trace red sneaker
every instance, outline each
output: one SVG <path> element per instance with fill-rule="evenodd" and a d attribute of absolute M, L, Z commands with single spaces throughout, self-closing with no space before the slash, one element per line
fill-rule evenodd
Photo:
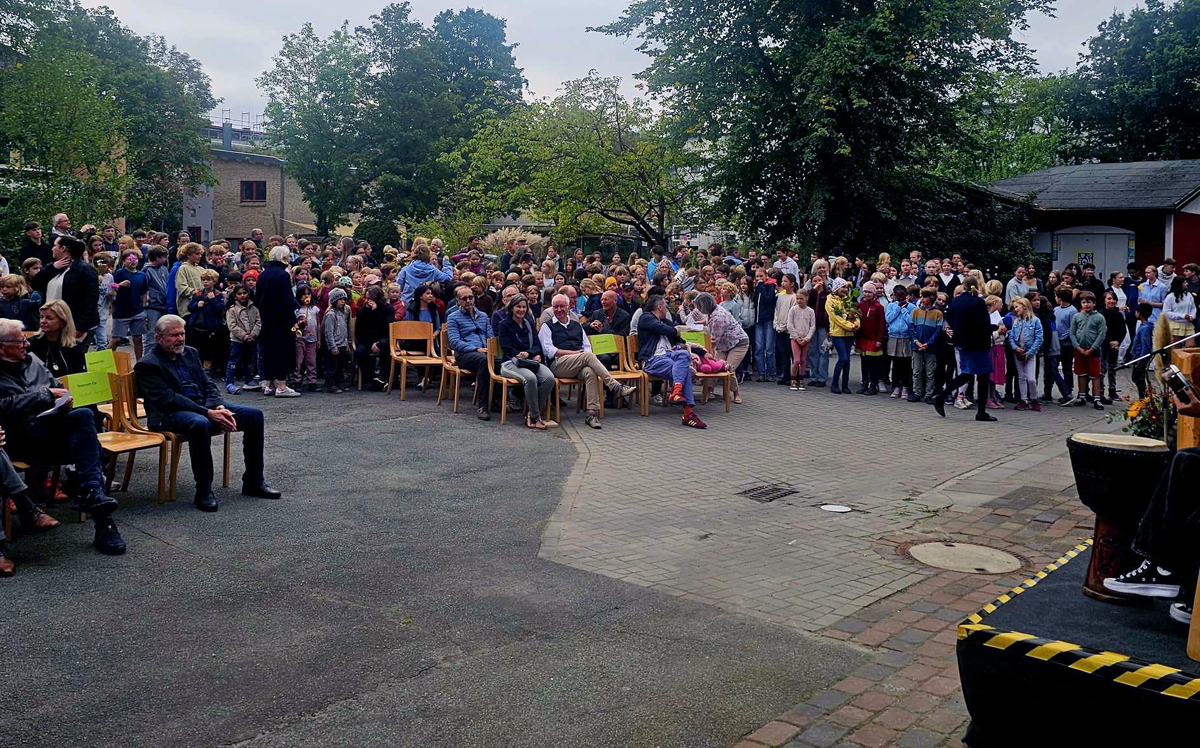
<path fill-rule="evenodd" d="M 1042 408 L 1040 403 L 1036 398 L 1031 401 L 1031 409 L 1036 412 L 1042 412 Z"/>
<path fill-rule="evenodd" d="M 683 417 L 682 421 L 682 425 L 699 429 L 706 429 L 707 427 L 705 423 L 693 412 Z"/>
<path fill-rule="evenodd" d="M 1029 407 L 1025 401 L 1020 401 L 1015 406 L 1014 410 L 1019 411 L 1024 411 L 1029 409 Z"/>
<path fill-rule="evenodd" d="M 673 403 L 687 403 L 686 397 L 682 393 L 682 385 L 678 385 L 673 388 L 668 397 L 668 402 Z"/>

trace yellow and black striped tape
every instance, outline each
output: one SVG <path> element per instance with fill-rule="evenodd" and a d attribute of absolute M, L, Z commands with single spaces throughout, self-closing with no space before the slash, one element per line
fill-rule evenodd
<path fill-rule="evenodd" d="M 1019 632 L 1000 630 L 982 623 L 986 616 L 1032 587 L 1090 547 L 1094 541 L 1087 539 L 1009 592 L 1001 595 L 958 626 L 958 638 L 960 642 L 968 640 L 981 646 L 1027 657 L 1107 679 L 1123 685 L 1186 700 L 1200 701 L 1200 679 L 1169 666 L 1145 663 L 1115 652 L 1099 651 L 1065 641 L 1045 639 Z"/>

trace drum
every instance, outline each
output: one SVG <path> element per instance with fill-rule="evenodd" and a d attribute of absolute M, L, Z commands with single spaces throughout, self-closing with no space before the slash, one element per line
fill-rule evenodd
<path fill-rule="evenodd" d="M 1169 449 L 1162 441 L 1120 434 L 1076 434 L 1069 438 L 1067 443 L 1078 492 L 1082 503 L 1096 513 L 1094 542 L 1083 591 L 1088 597 L 1109 602 L 1141 602 L 1140 598 L 1110 591 L 1103 586 L 1103 580 L 1129 570 L 1135 563 L 1130 545 L 1155 486 L 1167 467 L 1170 457 Z"/>

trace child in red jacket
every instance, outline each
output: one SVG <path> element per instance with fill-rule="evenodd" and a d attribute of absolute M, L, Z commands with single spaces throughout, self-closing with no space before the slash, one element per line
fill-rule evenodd
<path fill-rule="evenodd" d="M 882 375 L 881 367 L 885 365 L 884 344 L 887 327 L 884 308 L 877 299 L 877 288 L 874 282 L 868 281 L 863 285 L 859 307 L 859 312 L 861 323 L 856 335 L 856 344 L 861 354 L 862 384 L 857 394 L 874 395 L 879 393 L 878 384 Z"/>

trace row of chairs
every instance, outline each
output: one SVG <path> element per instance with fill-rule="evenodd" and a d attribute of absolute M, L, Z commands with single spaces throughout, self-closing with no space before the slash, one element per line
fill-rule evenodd
<path fill-rule="evenodd" d="M 457 366 L 443 325 L 435 339 L 432 324 L 427 322 L 402 321 L 391 323 L 389 334 L 391 363 L 387 387 L 389 393 L 399 368 L 401 401 L 406 399 L 407 367 L 424 368 L 424 379 L 428 380 L 431 369 L 437 368 L 443 370 L 437 400 L 438 406 L 448 395 L 447 386 L 454 395 L 453 412 L 458 413 L 461 381 L 464 370 Z M 638 399 L 643 417 L 649 415 L 649 383 L 662 378 L 647 375 L 637 363 L 638 335 L 597 335 L 590 338 L 594 346 L 605 343 L 607 348 L 615 348 L 618 359 L 617 367 L 610 372 L 614 378 L 623 383 L 631 383 L 638 388 Z M 495 386 L 501 386 L 501 425 L 507 421 L 508 388 L 522 385 L 518 380 L 500 374 L 493 363 L 500 357 L 499 340 L 494 337 L 488 340 L 489 380 L 489 402 Z M 725 404 L 725 412 L 729 412 L 732 399 L 734 372 L 728 372 L 697 374 L 702 386 L 702 401 L 707 401 L 710 387 L 720 384 Z M 579 387 L 577 412 L 583 408 L 583 380 L 576 378 L 556 378 L 554 397 L 554 420 L 561 422 L 561 388 L 566 385 L 569 395 L 573 388 Z M 711 339 L 706 332 L 704 347 L 712 351 Z M 600 413 L 603 417 L 603 399 Z M 363 386 L 359 377 L 359 390 Z"/>

